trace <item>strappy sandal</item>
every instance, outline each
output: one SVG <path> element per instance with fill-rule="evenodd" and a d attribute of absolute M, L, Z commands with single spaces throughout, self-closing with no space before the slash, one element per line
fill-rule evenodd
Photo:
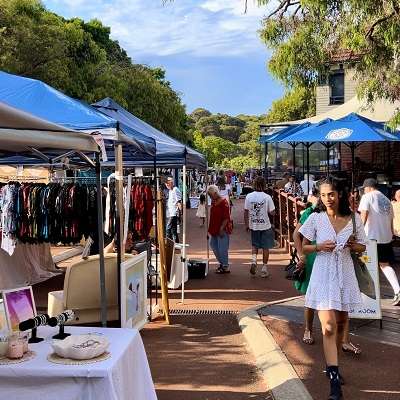
<path fill-rule="evenodd" d="M 361 348 L 357 346 L 350 342 L 346 343 L 343 343 L 342 346 L 342 351 L 346 353 L 351 353 L 355 355 L 360 355 L 362 352 Z"/>
<path fill-rule="evenodd" d="M 308 345 L 313 345 L 315 342 L 314 337 L 313 339 L 312 332 L 310 330 L 306 330 L 305 332 L 304 330 L 304 336 L 303 334 L 302 342 Z"/>

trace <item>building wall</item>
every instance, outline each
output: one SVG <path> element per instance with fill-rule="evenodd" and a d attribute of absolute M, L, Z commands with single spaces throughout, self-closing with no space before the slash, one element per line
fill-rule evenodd
<path fill-rule="evenodd" d="M 334 109 L 341 104 L 330 105 L 330 97 L 331 93 L 330 86 L 327 84 L 317 86 L 316 93 L 316 115 L 324 113 Z M 345 102 L 349 100 L 356 95 L 356 83 L 354 79 L 355 72 L 353 68 L 345 65 L 344 68 L 344 100 Z M 339 64 L 332 66 L 331 71 L 339 69 Z"/>

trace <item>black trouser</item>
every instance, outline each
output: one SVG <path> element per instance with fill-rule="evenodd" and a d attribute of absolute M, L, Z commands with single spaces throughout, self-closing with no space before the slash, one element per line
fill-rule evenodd
<path fill-rule="evenodd" d="M 179 237 L 177 232 L 178 218 L 177 216 L 173 216 L 173 217 L 168 218 L 167 222 L 166 237 L 172 240 L 176 243 L 179 243 Z"/>

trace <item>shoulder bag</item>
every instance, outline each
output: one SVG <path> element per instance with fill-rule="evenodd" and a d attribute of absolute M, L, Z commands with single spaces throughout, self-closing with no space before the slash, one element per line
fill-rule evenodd
<path fill-rule="evenodd" d="M 374 282 L 364 262 L 360 258 L 360 254 L 355 252 L 351 251 L 351 256 L 353 261 L 355 272 L 359 287 L 360 292 L 373 299 L 376 299 L 376 294 Z M 356 214 L 352 213 L 353 235 L 356 238 L 356 226 L 355 215 Z"/>

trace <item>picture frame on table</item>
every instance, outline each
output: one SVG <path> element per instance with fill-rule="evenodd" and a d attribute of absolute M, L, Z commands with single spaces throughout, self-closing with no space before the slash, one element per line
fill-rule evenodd
<path fill-rule="evenodd" d="M 121 328 L 135 328 L 139 330 L 148 322 L 147 309 L 147 252 L 143 252 L 138 255 L 125 261 L 121 265 L 121 289 L 120 293 L 121 313 Z"/>
<path fill-rule="evenodd" d="M 4 307 L 5 318 L 9 332 L 15 332 L 19 331 L 19 323 L 28 319 L 33 318 L 37 315 L 35 302 L 31 286 L 26 286 L 13 289 L 3 290 L 1 291 Z"/>

